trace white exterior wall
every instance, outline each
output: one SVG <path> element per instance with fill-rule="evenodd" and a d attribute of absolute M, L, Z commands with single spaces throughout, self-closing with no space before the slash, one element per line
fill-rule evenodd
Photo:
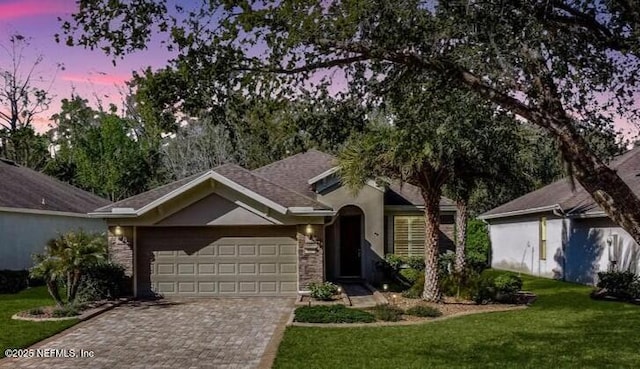
<path fill-rule="evenodd" d="M 557 217 L 552 214 L 543 214 L 547 219 L 547 247 L 546 260 L 540 260 L 540 246 L 539 223 L 540 217 L 536 216 L 490 220 L 489 229 L 492 251 L 491 262 L 492 268 L 521 272 L 537 276 L 556 277 L 561 273 L 562 259 L 558 257 L 562 254 L 562 243 L 563 219 Z"/>
<path fill-rule="evenodd" d="M 488 220 L 492 252 L 491 264 L 493 268 L 521 272 L 533 275 L 592 285 L 597 284 L 597 272 L 611 269 L 611 259 L 616 260 L 618 269 L 625 270 L 629 268 L 636 273 L 640 273 L 640 249 L 628 233 L 606 218 L 564 219 L 551 215 L 538 214 L 534 216 L 497 219 Z M 547 216 L 547 260 L 539 260 L 539 222 L 540 216 Z M 608 241 L 615 235 L 621 240 L 622 247 L 616 250 Z M 563 241 L 563 231 L 565 236 Z"/>
<path fill-rule="evenodd" d="M 608 219 L 604 218 L 592 218 L 588 219 L 574 219 L 572 223 L 572 230 L 570 240 L 566 249 L 566 259 L 565 276 L 566 280 L 587 284 L 597 284 L 597 272 L 609 270 L 611 266 L 611 259 L 616 260 L 618 269 L 624 270 L 629 269 L 635 272 L 640 272 L 638 256 L 639 251 L 636 243 L 628 233 Z M 613 239 L 615 234 L 621 242 L 622 248 L 617 251 L 608 241 Z"/>
<path fill-rule="evenodd" d="M 90 232 L 107 232 L 106 221 L 99 219 L 93 219 L 85 217 L 79 217 L 10 212 L 0 212 L 0 270 L 6 269 L 15 270 L 29 269 L 32 265 L 32 254 L 43 252 L 46 242 L 60 233 L 81 229 Z"/>

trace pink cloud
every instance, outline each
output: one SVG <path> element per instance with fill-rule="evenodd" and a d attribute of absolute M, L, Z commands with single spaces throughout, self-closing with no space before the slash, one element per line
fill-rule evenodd
<path fill-rule="evenodd" d="M 0 20 L 4 20 L 31 17 L 49 14 L 58 14 L 70 12 L 75 9 L 75 5 L 73 1 L 65 0 L 15 0 L 11 1 L 0 1 Z"/>
<path fill-rule="evenodd" d="M 66 74 L 62 75 L 61 79 L 65 81 L 84 83 L 98 85 L 106 85 L 110 86 L 117 85 L 122 85 L 132 77 L 121 75 L 105 74 L 101 73 L 95 74 L 91 74 Z"/>

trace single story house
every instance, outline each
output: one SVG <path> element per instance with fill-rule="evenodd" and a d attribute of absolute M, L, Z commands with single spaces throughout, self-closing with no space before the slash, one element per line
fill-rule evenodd
<path fill-rule="evenodd" d="M 492 250 L 491 264 L 494 268 L 516 271 L 534 275 L 565 280 L 585 284 L 596 284 L 598 272 L 613 269 L 638 271 L 640 252 L 638 246 L 628 233 L 611 221 L 580 184 L 565 178 L 516 199 L 480 215 L 479 218 L 488 223 Z M 636 194 L 640 196 L 640 148 L 635 148 L 613 159 L 609 165 L 614 169 Z"/>
<path fill-rule="evenodd" d="M 87 213 L 99 206 L 105 206 L 111 202 L 38 172 L 4 159 L 0 159 L 0 270 L 23 270 L 32 267 L 32 254 L 43 252 L 47 241 L 62 233 L 82 229 L 91 232 L 107 232 L 105 220 L 89 217 Z"/>
<path fill-rule="evenodd" d="M 409 255 L 422 255 L 424 246 L 423 202 L 417 188 L 408 184 L 382 187 L 371 181 L 355 195 L 343 186 L 338 176 L 335 157 L 322 152 L 310 150 L 251 171 L 229 163 L 95 210 L 91 215 L 108 220 L 111 255 L 133 275 L 133 289 L 136 296 L 158 295 L 169 296 L 270 296 L 294 295 L 305 290 L 310 282 L 343 279 L 375 281 L 380 277 L 380 262 L 388 252 Z M 455 206 L 451 201 L 443 198 L 441 203 L 442 215 L 441 245 L 444 249 L 452 245 Z"/>

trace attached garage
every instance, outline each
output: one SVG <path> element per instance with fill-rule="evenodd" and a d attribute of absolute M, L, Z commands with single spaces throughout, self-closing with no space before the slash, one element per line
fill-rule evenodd
<path fill-rule="evenodd" d="M 242 227 L 215 226 L 211 227 L 137 227 L 137 295 L 153 295 L 157 294 L 167 297 L 265 296 L 295 296 L 298 290 L 297 279 L 297 247 L 295 226 L 256 226 Z"/>

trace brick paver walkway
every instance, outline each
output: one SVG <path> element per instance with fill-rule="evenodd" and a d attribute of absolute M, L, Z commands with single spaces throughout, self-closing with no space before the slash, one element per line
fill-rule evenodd
<path fill-rule="evenodd" d="M 117 308 L 72 328 L 49 340 L 36 345 L 31 348 L 69 350 L 75 350 L 75 355 L 80 355 L 80 350 L 93 351 L 94 358 L 31 358 L 7 359 L 0 361 L 0 368 L 52 368 L 56 369 L 69 368 L 250 368 L 256 368 L 276 328 L 291 311 L 293 304 L 292 299 L 274 298 L 230 298 L 226 299 L 186 300 L 182 302 L 132 303 Z"/>

